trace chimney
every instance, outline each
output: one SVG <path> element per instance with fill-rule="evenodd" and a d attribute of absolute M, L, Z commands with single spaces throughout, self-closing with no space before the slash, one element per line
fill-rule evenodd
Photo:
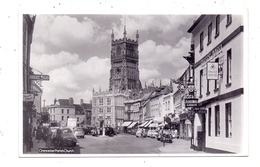
<path fill-rule="evenodd" d="M 83 99 L 80 99 L 80 105 L 83 105 Z"/>
<path fill-rule="evenodd" d="M 70 97 L 69 100 L 69 105 L 74 105 L 74 102 L 72 97 Z"/>

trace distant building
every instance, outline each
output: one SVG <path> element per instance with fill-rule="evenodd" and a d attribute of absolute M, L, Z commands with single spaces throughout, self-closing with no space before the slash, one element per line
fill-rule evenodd
<path fill-rule="evenodd" d="M 122 125 L 124 121 L 127 114 L 125 111 L 125 107 L 124 103 L 128 96 L 129 91 L 137 92 L 142 89 L 142 86 L 139 77 L 139 59 L 138 42 L 139 36 L 138 31 L 136 35 L 136 40 L 131 40 L 126 37 L 126 30 L 124 26 L 123 39 L 114 39 L 114 34 L 112 31 L 111 38 L 111 66 L 109 84 L 109 90 L 101 92 L 101 88 L 96 93 L 93 88 L 93 93 L 92 102 L 93 100 L 92 109 L 92 119 L 91 123 L 95 126 L 109 126 L 118 128 Z"/>
<path fill-rule="evenodd" d="M 74 104 L 75 108 L 75 116 L 77 120 L 77 127 L 83 127 L 85 120 L 85 114 L 84 110 L 81 106 L 80 104 Z"/>
<path fill-rule="evenodd" d="M 56 121 L 62 124 L 67 125 L 68 118 L 76 118 L 76 115 L 74 101 L 72 97 L 68 98 L 70 99 L 58 99 L 57 101 L 55 97 L 54 104 L 49 106 L 48 109 L 48 111 L 50 115 L 50 121 Z"/>
<path fill-rule="evenodd" d="M 82 107 L 85 114 L 84 125 L 91 125 L 91 117 L 92 111 L 91 113 L 92 109 L 92 101 L 91 99 L 90 103 L 84 103 L 82 98 L 80 101 L 80 106 Z"/>

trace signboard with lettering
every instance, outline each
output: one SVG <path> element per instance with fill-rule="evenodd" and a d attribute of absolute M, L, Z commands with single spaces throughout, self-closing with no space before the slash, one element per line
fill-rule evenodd
<path fill-rule="evenodd" d="M 35 75 L 30 75 L 29 78 L 31 80 L 49 80 L 50 76 L 49 78 L 49 75 L 43 75 L 33 74 Z"/>
<path fill-rule="evenodd" d="M 186 99 L 185 100 L 185 107 L 197 107 L 198 105 L 198 99 L 192 98 L 188 98 Z"/>
<path fill-rule="evenodd" d="M 193 110 L 196 110 L 194 111 L 199 110 L 206 110 L 206 108 L 204 107 L 193 107 Z"/>
<path fill-rule="evenodd" d="M 219 70 L 218 66 L 218 62 L 208 62 L 207 65 L 207 79 L 210 80 L 217 80 L 218 78 L 218 74 L 219 74 L 218 70 Z"/>
<path fill-rule="evenodd" d="M 34 94 L 23 94 L 23 101 L 26 102 L 33 102 L 34 100 Z"/>

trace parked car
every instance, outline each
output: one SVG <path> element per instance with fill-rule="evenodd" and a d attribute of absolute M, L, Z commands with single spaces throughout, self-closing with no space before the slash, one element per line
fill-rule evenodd
<path fill-rule="evenodd" d="M 136 132 L 136 137 L 141 137 L 142 129 L 143 128 L 138 128 Z M 146 137 L 147 135 L 146 131 L 145 130 L 144 128 L 143 131 L 143 137 Z"/>
<path fill-rule="evenodd" d="M 116 134 L 115 130 L 111 127 L 105 127 L 105 135 L 108 136 L 113 137 L 115 134 L 116 136 Z M 100 134 L 103 134 L 103 130 L 101 127 Z"/>
<path fill-rule="evenodd" d="M 60 128 L 58 129 L 57 130 L 55 139 L 54 137 L 54 142 L 55 146 L 64 147 L 71 147 L 76 146 L 77 140 L 77 139 L 70 128 Z"/>
<path fill-rule="evenodd" d="M 162 135 L 160 139 L 161 142 L 167 142 L 172 143 L 173 141 L 171 140 L 173 140 L 170 130 L 164 130 Z"/>
<path fill-rule="evenodd" d="M 85 136 L 86 135 L 88 135 L 92 133 L 90 132 L 96 128 L 93 126 L 88 126 L 83 128 Z"/>
<path fill-rule="evenodd" d="M 152 138 L 156 138 L 157 135 L 158 137 L 158 131 L 156 130 L 150 130 L 150 137 Z"/>
<path fill-rule="evenodd" d="M 83 128 L 75 127 L 77 128 L 73 128 L 73 133 L 76 137 L 77 138 L 84 138 L 84 133 Z"/>

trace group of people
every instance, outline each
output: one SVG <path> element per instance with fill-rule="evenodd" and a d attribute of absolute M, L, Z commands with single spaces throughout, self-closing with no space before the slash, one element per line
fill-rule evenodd
<path fill-rule="evenodd" d="M 46 143 L 46 147 L 52 147 L 53 145 L 53 141 L 52 143 L 54 136 L 54 135 L 51 130 L 51 128 L 47 126 L 44 126 L 40 124 L 39 126 L 38 124 L 37 128 L 35 127 L 31 128 L 34 130 L 32 130 L 32 134 L 33 138 L 35 135 L 35 139 L 36 139 L 38 143 L 43 139 Z"/>

